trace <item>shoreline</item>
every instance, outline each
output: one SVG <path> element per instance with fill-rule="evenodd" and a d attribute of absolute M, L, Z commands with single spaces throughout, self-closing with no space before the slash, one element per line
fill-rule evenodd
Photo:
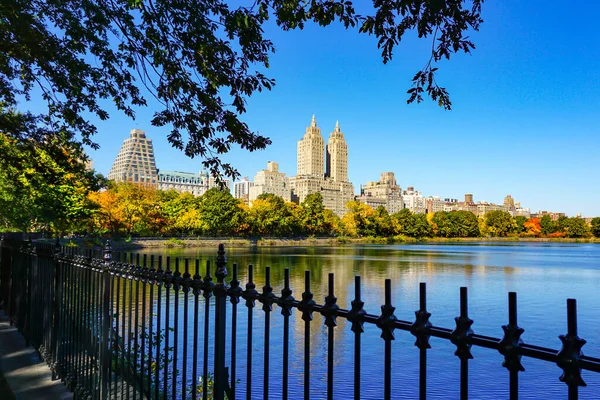
<path fill-rule="evenodd" d="M 393 244 L 462 243 L 504 243 L 527 242 L 554 243 L 585 243 L 600 244 L 600 238 L 543 238 L 501 237 L 457 238 L 423 238 L 419 239 L 399 237 L 379 238 L 370 237 L 364 238 L 329 237 L 311 238 L 313 237 L 299 238 L 229 238 L 225 237 L 219 238 L 205 238 L 170 238 L 166 239 L 158 238 L 134 238 L 129 241 L 117 240 L 111 240 L 113 249 L 136 248 L 179 248 L 216 247 L 222 243 L 227 247 L 265 247 L 314 246 L 336 246 L 348 244 Z M 65 239 L 68 245 L 80 247 L 100 247 L 102 239 Z"/>

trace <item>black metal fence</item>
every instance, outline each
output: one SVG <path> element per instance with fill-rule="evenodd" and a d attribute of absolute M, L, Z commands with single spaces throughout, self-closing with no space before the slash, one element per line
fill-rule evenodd
<path fill-rule="evenodd" d="M 374 324 L 380 329 L 384 347 L 384 377 L 383 398 L 392 399 L 392 344 L 396 330 L 408 331 L 416 338 L 415 345 L 420 350 L 419 393 L 421 400 L 427 397 L 427 354 L 430 336 L 445 339 L 456 346 L 455 354 L 460 360 L 460 398 L 468 399 L 469 363 L 472 345 L 497 350 L 504 356 L 503 366 L 509 371 L 510 399 L 517 399 L 519 394 L 519 372 L 524 371 L 520 358 L 529 357 L 557 364 L 562 371 L 559 379 L 568 386 L 568 399 L 578 399 L 579 387 L 586 385 L 581 376 L 581 369 L 600 373 L 600 359 L 584 356 L 581 350 L 586 341 L 578 337 L 576 303 L 574 299 L 567 299 L 567 334 L 560 336 L 563 348 L 556 350 L 524 343 L 521 337 L 524 330 L 517 325 L 517 294 L 508 293 L 509 319 L 501 339 L 475 334 L 471 328 L 473 322 L 468 315 L 467 288 L 460 289 L 460 314 L 453 329 L 432 326 L 426 303 L 426 284 L 420 283 L 420 308 L 415 313 L 415 322 L 399 320 L 391 303 L 391 280 L 385 280 L 385 297 L 380 316 L 366 313 L 361 296 L 361 277 L 355 277 L 355 295 L 349 310 L 339 308 L 334 291 L 334 275 L 329 273 L 328 292 L 323 305 L 316 303 L 311 292 L 310 273 L 306 270 L 304 291 L 300 301 L 292 297 L 289 270 L 285 270 L 283 288 L 279 297 L 273 292 L 269 267 L 265 269 L 265 285 L 260 292 L 255 289 L 252 264 L 248 266 L 248 281 L 243 288 L 238 280 L 238 266 L 233 264 L 231 281 L 226 283 L 227 272 L 224 245 L 219 246 L 213 280 L 210 261 L 206 263 L 205 277 L 201 276 L 200 261 L 174 259 L 174 271 L 171 260 L 123 253 L 113 253 L 108 242 L 103 252 L 4 239 L 0 247 L 0 301 L 10 320 L 48 363 L 55 377 L 60 379 L 80 398 L 150 398 L 235 399 L 238 372 L 245 373 L 245 398 L 251 399 L 253 378 L 251 368 L 237 372 L 236 360 L 241 355 L 237 349 L 238 304 L 247 308 L 246 365 L 252 366 L 254 309 L 259 301 L 264 316 L 263 369 L 263 399 L 269 398 L 271 313 L 277 304 L 283 316 L 283 335 L 281 387 L 283 400 L 289 396 L 289 370 L 290 318 L 293 309 L 298 309 L 304 322 L 303 381 L 304 399 L 311 398 L 311 327 L 314 313 L 322 314 L 327 331 L 327 365 L 326 398 L 333 399 L 336 319 L 343 318 L 349 322 L 354 335 L 353 390 L 355 399 L 361 398 L 361 336 L 364 332 L 364 324 Z M 200 318 L 203 313 L 203 340 L 200 344 Z M 229 319 L 226 311 L 229 300 L 231 309 Z M 215 343 L 208 344 L 212 332 Z M 179 328 L 180 316 L 186 322 Z M 209 366 L 209 352 L 214 362 Z M 226 357 L 228 345 L 230 358 Z"/>

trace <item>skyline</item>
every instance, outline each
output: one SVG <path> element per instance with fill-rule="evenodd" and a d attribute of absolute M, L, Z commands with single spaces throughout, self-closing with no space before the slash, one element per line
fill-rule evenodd
<path fill-rule="evenodd" d="M 588 216 L 600 215 L 600 185 L 595 184 L 600 168 L 594 161 L 600 147 L 597 111 L 600 107 L 600 59 L 594 38 L 593 17 L 600 9 L 600 5 L 585 3 L 566 8 L 556 0 L 540 6 L 529 2 L 484 3 L 482 31 L 471 35 L 477 47 L 471 56 L 457 55 L 449 62 L 440 63 L 439 83 L 450 91 L 454 110 L 446 112 L 428 100 L 419 105 L 405 105 L 410 79 L 427 59 L 428 43 L 407 37 L 396 50 L 393 61 L 383 66 L 374 38 L 348 31 L 337 25 L 325 28 L 309 25 L 302 31 L 282 32 L 270 23 L 265 29 L 277 47 L 267 74 L 278 82 L 271 92 L 257 94 L 249 100 L 248 111 L 243 117 L 250 127 L 273 140 L 273 144 L 264 151 L 249 153 L 236 149 L 223 158 L 238 168 L 240 174 L 251 178 L 270 160 L 278 161 L 281 171 L 292 177 L 296 172 L 296 145 L 314 113 L 324 134 L 330 134 L 338 119 L 349 146 L 349 178 L 357 186 L 376 180 L 381 172 L 393 170 L 401 187 L 413 186 L 424 194 L 458 198 L 471 191 L 479 201 L 499 202 L 508 192 L 532 210 L 544 209 Z M 149 97 L 149 108 L 138 109 L 136 123 L 114 111 L 108 121 L 91 120 L 97 124 L 99 134 L 94 138 L 101 146 L 101 151 L 88 151 L 98 171 L 106 175 L 129 129 L 142 128 L 154 140 L 159 169 L 197 172 L 201 167 L 200 160 L 188 159 L 167 143 L 168 127 L 156 128 L 149 125 L 154 103 Z"/>

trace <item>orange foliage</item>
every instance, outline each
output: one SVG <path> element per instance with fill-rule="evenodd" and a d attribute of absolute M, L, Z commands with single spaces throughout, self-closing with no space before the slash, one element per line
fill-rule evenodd
<path fill-rule="evenodd" d="M 565 233 L 563 232 L 553 232 L 555 233 L 548 234 L 547 237 L 550 238 L 560 238 L 565 237 Z"/>
<path fill-rule="evenodd" d="M 527 237 L 528 236 L 538 236 L 541 232 L 540 219 L 538 218 L 530 218 L 530 219 L 526 221 L 523 225 L 523 226 L 526 230 Z"/>

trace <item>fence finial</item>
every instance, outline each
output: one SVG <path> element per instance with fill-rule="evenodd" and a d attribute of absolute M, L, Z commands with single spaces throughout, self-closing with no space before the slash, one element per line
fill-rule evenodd
<path fill-rule="evenodd" d="M 104 247 L 104 254 L 103 258 L 105 262 L 110 263 L 112 260 L 112 248 L 110 242 L 110 240 L 107 240 Z"/>
<path fill-rule="evenodd" d="M 218 247 L 218 253 L 216 261 L 216 270 L 215 275 L 217 279 L 217 285 L 225 285 L 224 280 L 228 273 L 226 268 L 227 260 L 225 254 L 224 244 L 220 243 Z"/>

